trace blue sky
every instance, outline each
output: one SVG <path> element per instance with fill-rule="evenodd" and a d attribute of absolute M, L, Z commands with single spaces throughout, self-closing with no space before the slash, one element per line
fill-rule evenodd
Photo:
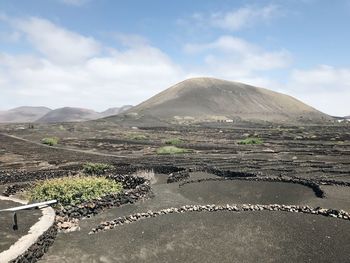
<path fill-rule="evenodd" d="M 0 110 L 23 105 L 42 105 L 54 108 L 69 106 L 85 107 L 100 110 L 126 104 L 136 104 L 188 77 L 207 76 L 243 82 L 290 94 L 326 113 L 334 115 L 350 115 L 350 57 L 349 53 L 350 39 L 350 0 L 331 1 L 321 0 L 249 1 L 221 1 L 199 0 L 187 1 L 133 0 L 129 1 L 97 0 L 1 0 L 0 8 Z"/>

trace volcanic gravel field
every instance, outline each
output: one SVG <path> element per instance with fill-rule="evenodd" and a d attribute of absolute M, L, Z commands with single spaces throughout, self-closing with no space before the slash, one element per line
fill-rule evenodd
<path fill-rule="evenodd" d="M 9 185 L 21 188 L 15 184 L 74 174 L 80 171 L 86 161 L 114 164 L 113 174 L 128 174 L 138 176 L 140 171 L 152 171 L 150 179 L 152 194 L 135 202 L 107 209 L 89 218 L 80 219 L 77 232 L 59 232 L 54 242 L 39 262 L 350 262 L 350 125 L 293 126 L 246 124 L 234 125 L 222 124 L 144 128 L 126 128 L 106 122 L 88 122 L 77 124 L 37 125 L 33 128 L 22 125 L 9 125 L 0 127 L 0 188 L 3 192 Z M 156 150 L 174 138 L 179 139 L 178 147 L 190 149 L 191 153 L 171 155 L 157 155 Z M 60 139 L 59 145 L 53 147 L 42 145 L 41 138 L 54 136 Z M 238 142 L 249 137 L 260 138 L 263 143 L 255 145 L 243 145 Z M 4 249 L 14 240 L 6 237 L 0 248 Z M 11 220 L 6 220 L 6 224 L 11 228 Z M 2 207 L 9 205 L 1 202 Z"/>

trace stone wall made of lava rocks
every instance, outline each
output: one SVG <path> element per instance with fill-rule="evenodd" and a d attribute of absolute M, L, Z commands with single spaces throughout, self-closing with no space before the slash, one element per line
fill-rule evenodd
<path fill-rule="evenodd" d="M 184 171 L 180 171 L 169 174 L 168 178 L 167 179 L 167 183 L 172 183 L 182 181 L 190 177 L 189 172 L 188 170 L 182 170 Z"/>
<path fill-rule="evenodd" d="M 350 182 L 344 181 L 339 181 L 331 179 L 313 179 L 314 182 L 318 182 L 316 183 L 320 185 L 339 186 L 350 187 Z M 302 181 L 302 178 L 296 177 L 297 179 L 301 179 Z"/>
<path fill-rule="evenodd" d="M 288 205 L 277 205 L 279 204 L 262 205 L 258 204 L 254 205 L 249 204 L 237 205 L 236 204 L 230 205 L 212 205 L 187 205 L 177 208 L 173 207 L 156 211 L 150 211 L 142 213 L 138 213 L 127 216 L 119 217 L 111 221 L 107 221 L 102 223 L 95 228 L 93 228 L 88 234 L 94 234 L 98 232 L 106 230 L 115 228 L 118 226 L 135 222 L 145 219 L 174 213 L 197 212 L 208 212 L 227 211 L 234 212 L 257 211 L 279 211 L 301 213 L 320 215 L 330 217 L 337 218 L 345 220 L 350 220 L 350 213 L 342 210 L 327 209 L 319 208 L 313 208 L 308 206 Z"/>
<path fill-rule="evenodd" d="M 33 184 L 30 183 L 22 183 L 18 184 L 14 184 L 8 185 L 5 189 L 2 194 L 5 196 L 10 197 L 8 196 L 15 195 L 17 193 L 22 191 L 28 188 Z"/>
<path fill-rule="evenodd" d="M 13 170 L 3 170 L 5 171 L 0 171 L 0 184 L 16 183 L 23 182 L 31 181 L 42 180 L 61 177 L 76 175 L 79 171 L 57 170 L 45 170 L 33 171 Z"/>
<path fill-rule="evenodd" d="M 198 168 L 197 171 L 200 171 L 213 174 L 218 176 L 221 177 L 256 177 L 260 175 L 260 173 L 250 173 L 238 171 L 226 170 L 218 169 L 214 167 L 201 167 L 203 168 Z"/>
<path fill-rule="evenodd" d="M 75 175 L 79 173 L 83 168 L 83 166 L 74 165 L 73 169 L 66 168 L 57 170 L 55 169 L 49 169 L 34 171 L 19 170 L 15 169 L 5 170 L 0 170 L 0 184 L 7 184 L 40 180 L 69 176 Z M 165 165 L 167 166 L 155 165 L 146 166 L 144 165 L 129 165 L 124 163 L 122 164 L 117 163 L 112 165 L 116 166 L 105 173 L 107 174 L 130 175 L 140 170 L 153 170 L 155 173 L 168 174 L 185 170 L 186 169 L 174 166 Z"/>
<path fill-rule="evenodd" d="M 256 181 L 275 182 L 292 183 L 296 184 L 300 184 L 310 188 L 314 191 L 315 195 L 320 198 L 324 198 L 325 194 L 318 184 L 310 180 L 304 179 L 289 178 L 281 177 L 269 177 L 265 176 L 267 177 L 235 177 L 213 178 L 207 178 L 195 180 L 190 180 L 181 182 L 178 187 L 181 187 L 186 184 L 193 183 L 198 183 L 208 181 L 216 181 L 235 180 Z"/>
<path fill-rule="evenodd" d="M 54 243 L 55 238 L 57 234 L 57 227 L 54 223 L 48 230 L 44 232 L 34 244 L 23 254 L 19 256 L 14 260 L 10 261 L 12 263 L 20 263 L 29 262 L 33 263 L 38 261 L 48 250 L 50 246 Z"/>
<path fill-rule="evenodd" d="M 118 178 L 119 181 L 123 182 L 123 176 L 128 175 L 135 173 L 140 170 L 147 170 L 155 172 L 153 173 L 164 174 L 169 174 L 169 176 L 167 180 L 168 183 L 176 182 L 189 178 L 189 169 L 168 165 L 164 166 L 160 165 L 153 165 L 149 166 L 145 165 L 131 165 L 117 166 L 116 164 L 116 168 L 115 168 L 110 172 L 112 173 L 114 178 Z"/>
<path fill-rule="evenodd" d="M 109 174 L 111 175 L 107 175 L 106 178 L 116 181 L 122 184 L 123 188 L 126 189 L 133 189 L 143 184 L 147 183 L 147 181 L 145 178 L 141 177 L 133 176 L 125 174 Z"/>
<path fill-rule="evenodd" d="M 131 165 L 123 164 L 121 165 L 117 163 L 113 164 L 115 167 L 110 171 L 114 174 L 132 174 L 138 171 L 139 170 L 151 170 L 155 172 L 155 173 L 164 174 L 168 174 L 185 170 L 184 168 L 168 165 Z"/>
<path fill-rule="evenodd" d="M 168 166 L 170 165 L 164 166 L 156 166 L 152 165 L 154 166 L 150 167 L 155 173 L 164 174 L 168 174 L 173 173 L 180 172 L 185 170 L 185 168 L 183 168 L 175 166 Z"/>

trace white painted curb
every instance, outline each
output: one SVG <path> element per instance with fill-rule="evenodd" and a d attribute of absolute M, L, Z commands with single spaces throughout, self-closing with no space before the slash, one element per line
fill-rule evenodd
<path fill-rule="evenodd" d="M 54 224 L 55 218 L 55 210 L 49 206 L 41 209 L 42 213 L 42 217 L 40 217 L 38 221 L 29 230 L 27 235 L 23 236 L 19 239 L 7 250 L 0 253 L 0 263 L 5 263 L 15 259 L 19 256 L 23 254 L 38 240 L 41 235 L 45 232 Z M 0 196 L 0 200 L 5 200 L 17 202 L 24 204 L 26 204 L 26 201 L 11 198 Z"/>

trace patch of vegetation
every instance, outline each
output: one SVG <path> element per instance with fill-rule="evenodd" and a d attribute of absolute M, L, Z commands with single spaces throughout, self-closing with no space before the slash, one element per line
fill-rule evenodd
<path fill-rule="evenodd" d="M 83 165 L 83 171 L 85 174 L 94 175 L 99 175 L 104 173 L 108 170 L 113 168 L 113 166 L 108 164 L 102 163 L 92 163 L 90 162 Z"/>
<path fill-rule="evenodd" d="M 168 140 L 167 141 L 166 139 L 165 144 L 172 145 L 176 145 L 183 144 L 183 141 L 179 138 L 173 138 Z"/>
<path fill-rule="evenodd" d="M 130 134 L 126 137 L 130 140 L 146 140 L 149 138 L 145 135 L 141 134 Z"/>
<path fill-rule="evenodd" d="M 165 146 L 157 149 L 157 154 L 180 154 L 192 152 L 191 150 L 187 149 L 179 148 L 175 146 Z"/>
<path fill-rule="evenodd" d="M 246 138 L 246 139 L 239 141 L 238 140 L 238 144 L 245 145 L 254 145 L 261 144 L 264 142 L 259 138 Z"/>
<path fill-rule="evenodd" d="M 42 141 L 43 144 L 51 146 L 57 145 L 59 141 L 59 138 L 55 137 L 46 137 L 48 138 L 43 138 Z"/>
<path fill-rule="evenodd" d="M 81 177 L 69 177 L 52 179 L 43 181 L 36 183 L 30 191 L 28 195 L 31 201 L 46 201 L 54 199 L 58 200 L 58 202 L 65 206 L 66 205 L 73 205 L 77 204 L 94 199 L 104 196 L 110 193 L 117 193 L 122 191 L 122 185 L 115 181 L 100 177 L 83 176 Z"/>

